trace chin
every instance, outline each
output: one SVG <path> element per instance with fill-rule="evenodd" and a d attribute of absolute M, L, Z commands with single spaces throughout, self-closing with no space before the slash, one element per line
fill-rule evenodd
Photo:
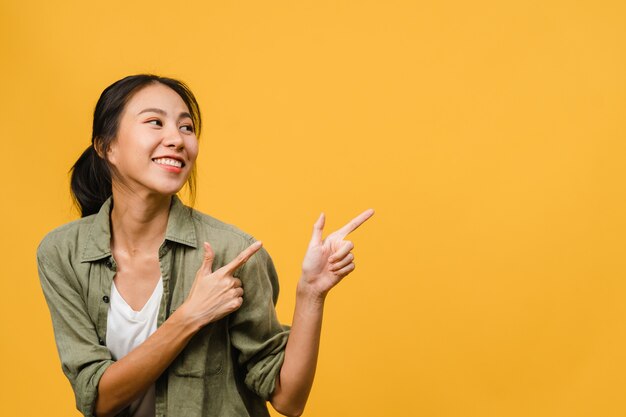
<path fill-rule="evenodd" d="M 160 185 L 152 188 L 152 191 L 156 194 L 164 196 L 171 196 L 175 195 L 179 192 L 181 191 L 184 186 L 184 184 L 173 184 L 170 186 L 168 186 L 164 184 L 160 184 Z"/>
<path fill-rule="evenodd" d="M 182 187 L 178 188 L 169 190 L 160 190 L 159 193 L 160 194 L 164 196 L 173 196 L 179 193 L 182 189 Z"/>

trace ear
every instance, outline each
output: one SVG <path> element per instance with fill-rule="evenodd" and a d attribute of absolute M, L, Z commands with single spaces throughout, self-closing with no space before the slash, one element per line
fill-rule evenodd
<path fill-rule="evenodd" d="M 93 145 L 95 150 L 99 157 L 106 160 L 107 159 L 107 155 L 108 149 L 104 149 L 103 143 L 102 139 L 98 137 L 94 139 L 94 141 Z"/>
<path fill-rule="evenodd" d="M 115 149 L 116 149 L 115 144 L 115 139 L 109 142 L 108 146 L 105 145 L 103 140 L 97 138 L 94 142 L 94 148 L 99 157 L 106 161 L 110 165 L 115 165 L 115 159 L 116 154 Z"/>

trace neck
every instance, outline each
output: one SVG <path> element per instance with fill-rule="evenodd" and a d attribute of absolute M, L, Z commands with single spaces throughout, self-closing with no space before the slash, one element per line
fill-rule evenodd
<path fill-rule="evenodd" d="M 111 250 L 116 251 L 123 251 L 131 254 L 136 253 L 157 251 L 164 240 L 172 197 L 159 195 L 143 196 L 126 192 L 113 186 L 113 208 L 111 212 Z"/>

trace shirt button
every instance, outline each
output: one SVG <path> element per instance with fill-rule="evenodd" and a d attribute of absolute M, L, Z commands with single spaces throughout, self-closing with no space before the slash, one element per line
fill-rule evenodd
<path fill-rule="evenodd" d="M 102 299 L 105 303 L 109 303 L 110 300 L 108 296 L 106 295 L 105 294 L 102 298 Z"/>

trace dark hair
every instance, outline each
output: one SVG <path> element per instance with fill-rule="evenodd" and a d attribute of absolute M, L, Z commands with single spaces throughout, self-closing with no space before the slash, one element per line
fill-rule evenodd
<path fill-rule="evenodd" d="M 71 194 L 83 217 L 97 213 L 102 205 L 112 195 L 111 171 L 107 160 L 103 157 L 106 153 L 118 132 L 120 119 L 127 103 L 133 95 L 142 88 L 151 84 L 160 83 L 172 89 L 180 96 L 187 106 L 191 115 L 196 136 L 199 137 L 201 129 L 201 116 L 199 106 L 193 94 L 186 84 L 178 80 L 151 74 L 139 74 L 126 77 L 113 83 L 103 91 L 96 105 L 94 112 L 91 144 L 82 154 L 71 169 Z M 189 191 L 193 202 L 195 194 L 195 166 L 188 180 Z"/>

